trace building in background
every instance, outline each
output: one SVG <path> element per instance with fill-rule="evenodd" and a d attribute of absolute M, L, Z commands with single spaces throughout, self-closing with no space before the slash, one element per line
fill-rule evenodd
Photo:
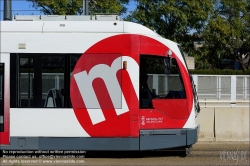
<path fill-rule="evenodd" d="M 185 56 L 186 64 L 187 62 L 188 69 L 195 69 L 195 66 L 194 57 L 189 56 Z"/>

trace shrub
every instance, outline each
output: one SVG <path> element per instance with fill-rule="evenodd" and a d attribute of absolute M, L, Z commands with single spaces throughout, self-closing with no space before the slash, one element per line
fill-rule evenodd
<path fill-rule="evenodd" d="M 191 74 L 204 75 L 250 75 L 250 70 L 246 70 L 242 71 L 243 70 L 236 70 L 226 69 L 222 70 L 216 69 L 213 70 L 207 69 L 205 70 L 189 70 L 190 75 Z"/>

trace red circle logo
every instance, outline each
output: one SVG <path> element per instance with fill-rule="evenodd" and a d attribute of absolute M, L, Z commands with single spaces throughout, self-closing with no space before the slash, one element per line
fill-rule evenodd
<path fill-rule="evenodd" d="M 139 86 L 139 54 L 147 54 L 162 55 L 169 50 L 165 45 L 155 40 L 145 36 L 124 34 L 110 37 L 102 40 L 90 47 L 79 59 L 73 71 L 70 87 L 70 95 L 73 108 L 76 116 L 79 122 L 86 132 L 92 137 L 126 137 L 131 136 L 130 126 L 132 114 L 138 114 L 139 108 L 138 92 Z M 129 70 L 123 70 L 123 61 L 127 61 Z"/>

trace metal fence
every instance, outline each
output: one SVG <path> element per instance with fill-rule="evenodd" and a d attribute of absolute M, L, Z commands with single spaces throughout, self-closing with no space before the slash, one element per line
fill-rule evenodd
<path fill-rule="evenodd" d="M 194 80 L 194 82 L 196 85 L 196 89 L 198 93 L 199 99 L 214 99 L 221 100 L 221 99 L 233 101 L 240 100 L 247 100 L 249 101 L 250 80 L 250 76 L 244 75 L 192 75 Z"/>

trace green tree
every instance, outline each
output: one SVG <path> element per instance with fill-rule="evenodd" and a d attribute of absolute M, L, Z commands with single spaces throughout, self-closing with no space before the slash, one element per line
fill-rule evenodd
<path fill-rule="evenodd" d="M 214 4 L 214 11 L 211 15 L 207 25 L 203 32 L 203 39 L 205 40 L 205 44 L 204 49 L 206 49 L 207 54 L 203 58 L 207 60 L 210 65 L 210 68 L 216 68 L 221 61 L 221 60 L 226 58 L 233 59 L 234 57 L 234 51 L 242 46 L 244 42 L 243 38 L 242 38 L 245 32 L 245 20 L 247 1 L 245 0 L 216 0 Z"/>
<path fill-rule="evenodd" d="M 194 56 L 196 62 L 202 62 L 197 65 L 205 69 L 208 65 L 207 59 L 204 59 L 207 51 L 203 48 L 199 49 L 198 50 L 194 49 L 194 41 L 201 40 L 201 35 L 206 25 L 207 21 L 209 17 L 213 11 L 213 5 L 212 0 L 198 0 L 194 1 L 186 0 L 157 0 L 153 1 L 147 0 L 137 0 L 137 7 L 127 19 L 141 24 L 146 26 L 155 31 L 162 36 L 169 39 L 177 42 L 181 44 L 183 51 L 190 56 Z"/>
<path fill-rule="evenodd" d="M 121 15 L 127 12 L 127 8 L 124 6 L 128 4 L 129 0 L 93 0 L 91 1 L 90 2 L 90 13 L 93 14 L 103 14 L 101 13 L 108 14 L 117 14 Z"/>
<path fill-rule="evenodd" d="M 82 12 L 82 1 L 80 0 L 26 0 L 32 3 L 32 7 L 41 11 L 43 14 L 48 15 L 80 15 Z"/>
<path fill-rule="evenodd" d="M 32 3 L 32 7 L 33 7 L 41 11 L 43 14 L 48 15 L 79 15 L 81 14 L 83 10 L 82 8 L 83 4 L 83 0 L 26 0 Z M 89 5 L 89 10 L 90 14 L 97 14 L 95 13 L 102 14 L 114 14 L 114 13 L 118 14 L 122 14 L 126 12 L 126 8 L 125 6 L 128 2 L 130 0 L 90 0 Z"/>
<path fill-rule="evenodd" d="M 212 10 L 212 4 L 211 0 L 194 0 L 196 1 L 184 0 L 134 0 L 137 2 L 137 6 L 134 12 L 131 13 L 126 19 L 130 21 L 136 22 L 148 27 L 153 30 L 154 30 L 159 34 L 164 37 L 181 43 L 183 48 L 185 52 L 188 52 L 193 45 L 192 37 L 193 36 L 189 35 L 189 34 L 196 30 L 198 33 L 202 32 L 208 18 L 209 14 Z"/>
<path fill-rule="evenodd" d="M 242 37 L 244 41 L 243 46 L 244 47 L 250 50 L 250 0 L 247 0 L 246 2 L 247 4 L 246 9 L 246 13 L 244 14 L 245 26 Z"/>

